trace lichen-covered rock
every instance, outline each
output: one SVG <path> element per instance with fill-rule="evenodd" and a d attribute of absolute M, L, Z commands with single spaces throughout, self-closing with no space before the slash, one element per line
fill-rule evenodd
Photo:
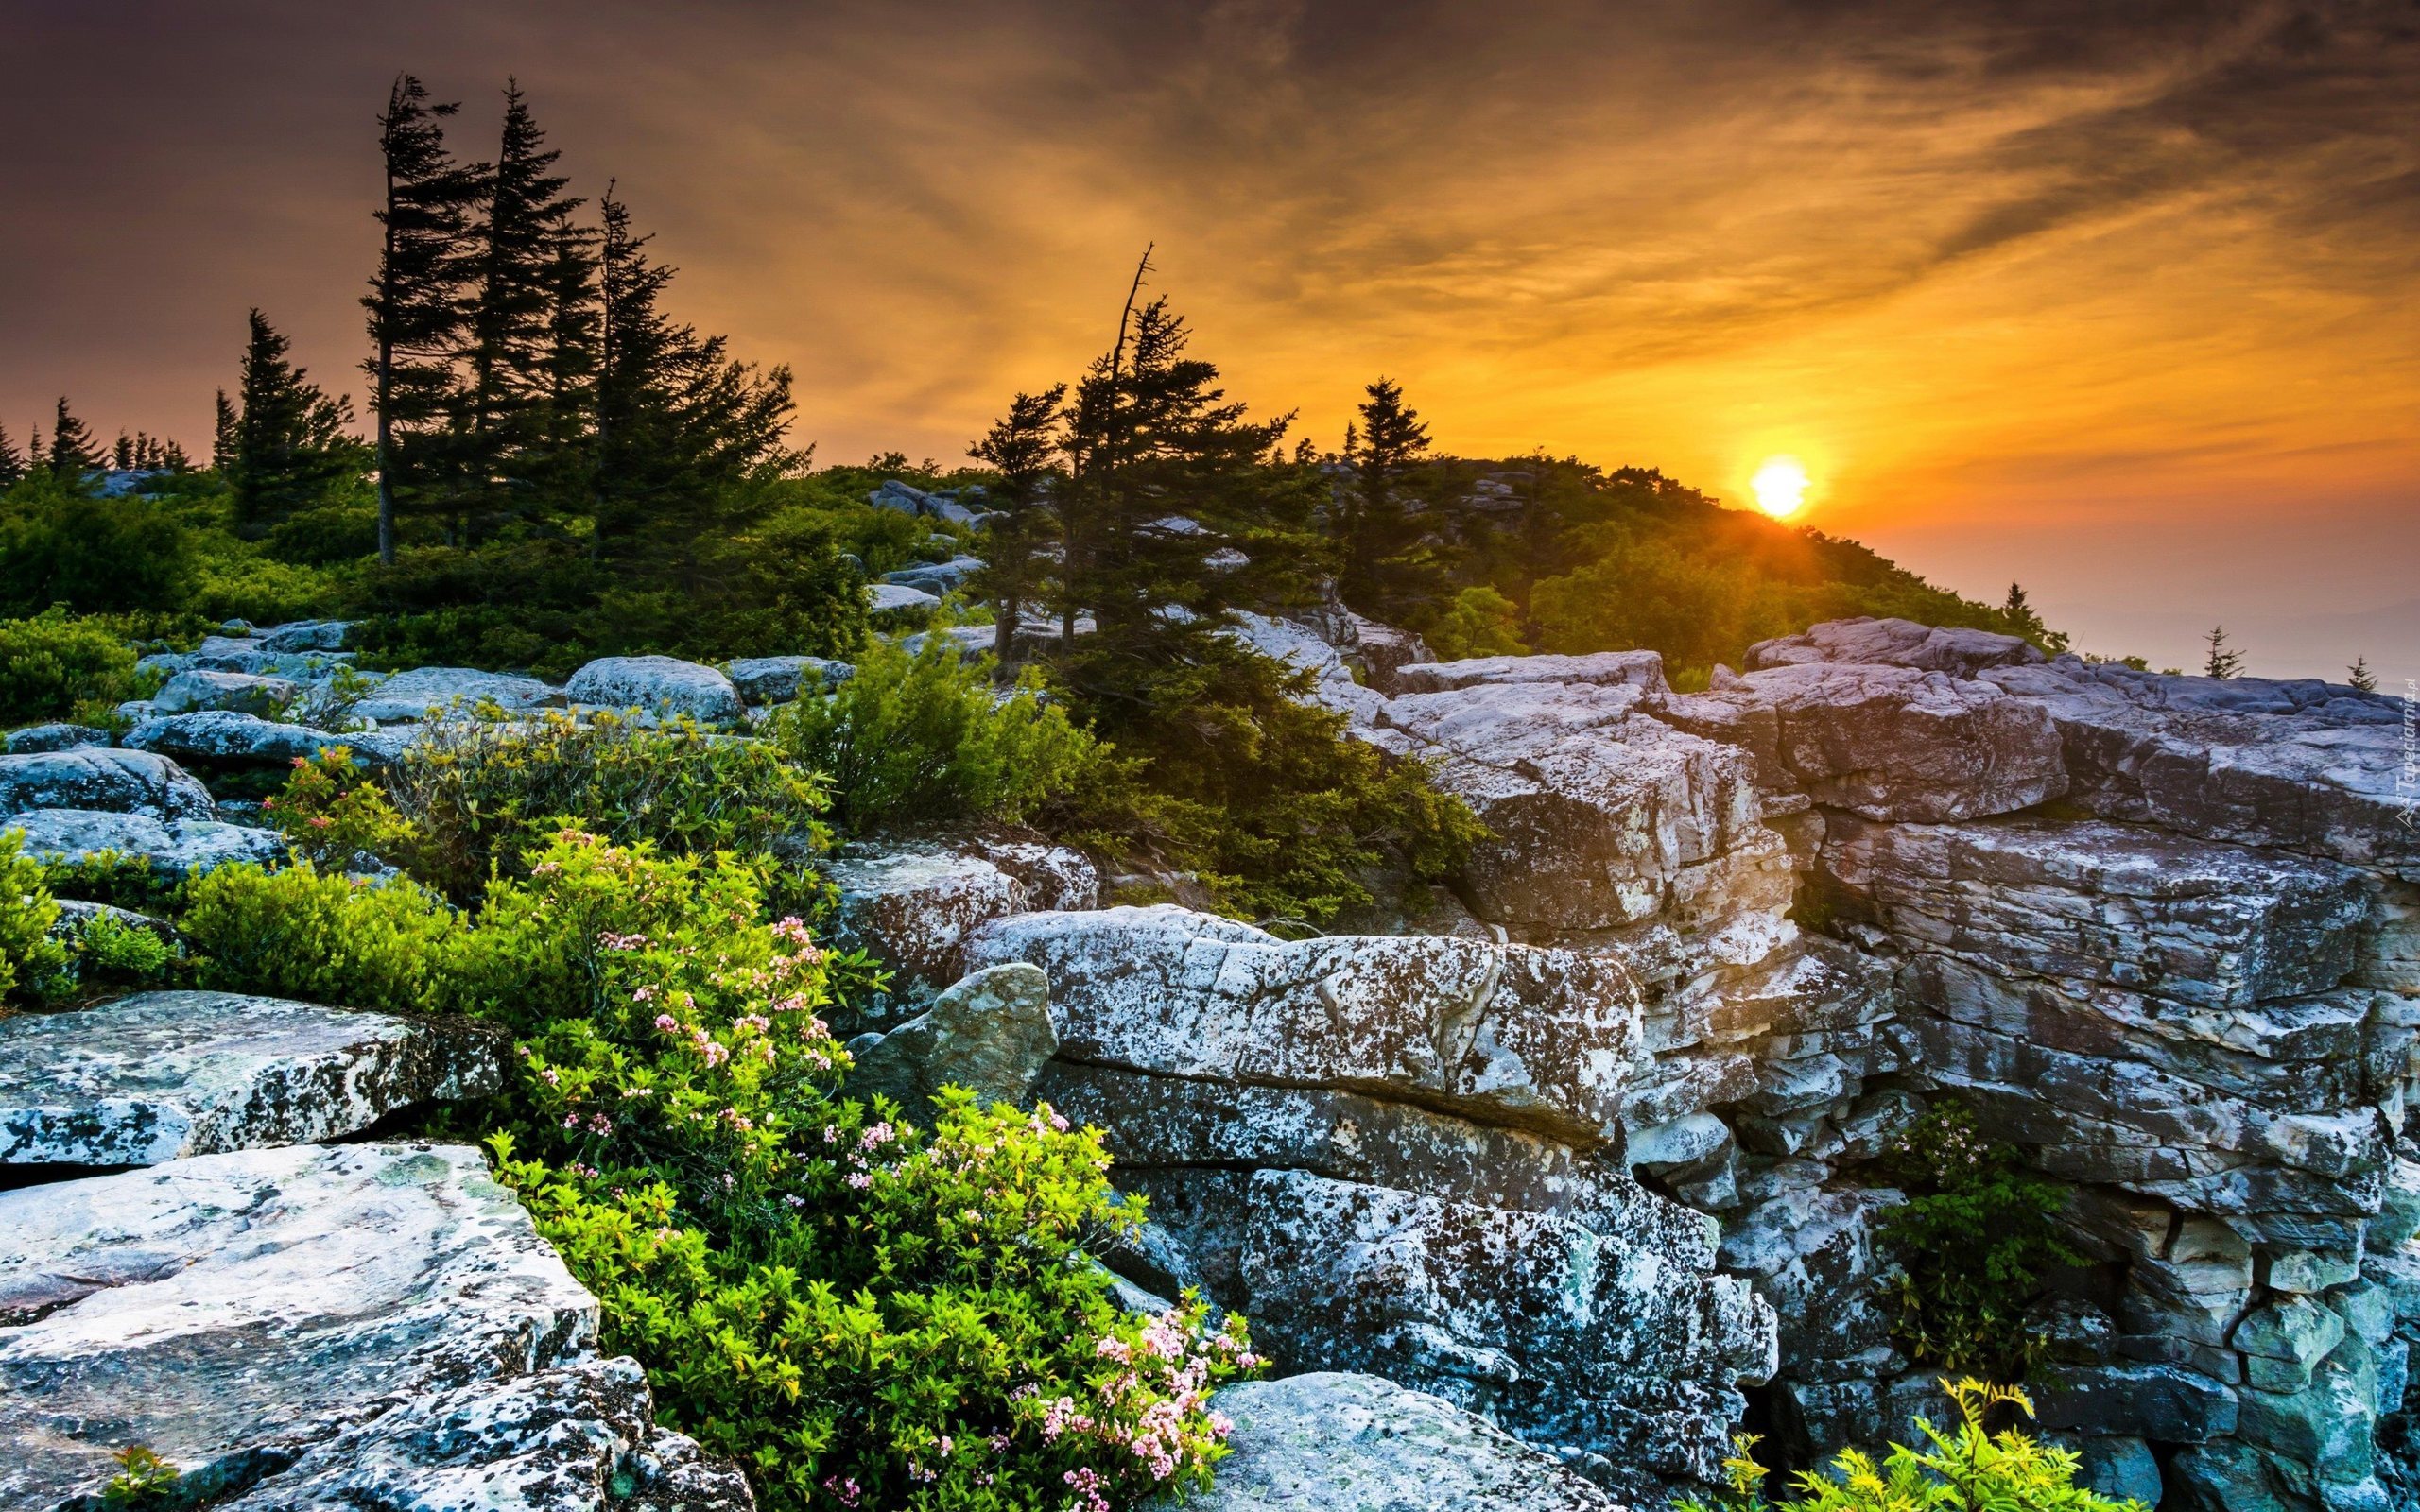
<path fill-rule="evenodd" d="M 919 1123 L 930 1119 L 932 1099 L 945 1086 L 965 1087 L 987 1103 L 1030 1106 L 1035 1078 L 1060 1044 L 1050 1020 L 1047 981 L 1041 970 L 1013 963 L 975 971 L 939 995 L 927 1010 L 884 1034 L 861 1036 L 847 1045 L 854 1063 L 848 1079 L 851 1096 L 888 1095 Z"/>
<path fill-rule="evenodd" d="M 1533 1443 L 1572 1444 L 1634 1474 L 1718 1479 L 1732 1423 L 1745 1407 L 1737 1386 L 1768 1379 L 1775 1366 L 1772 1314 L 1741 1280 L 1700 1274 L 1706 1256 L 1673 1252 L 1670 1233 L 1599 1231 L 1570 1220 L 1469 1205 L 1293 1172 L 1263 1171 L 1255 1175 L 1241 1269 L 1256 1337 L 1283 1362 L 1305 1367 L 1371 1370 L 1478 1412 Z"/>
<path fill-rule="evenodd" d="M 1818 662 L 1905 667 L 1970 679 L 1989 668 L 2039 664 L 2048 659 L 2040 650 L 2019 638 L 1968 628 L 1928 627 L 1906 620 L 1859 617 L 1820 624 L 1800 634 L 1761 642 L 1750 647 L 1744 660 L 1750 670 Z"/>
<path fill-rule="evenodd" d="M 139 749 L 82 747 L 50 752 L 0 755 L 0 817 L 42 810 L 81 810 L 140 816 L 154 819 L 209 818 L 216 812 L 208 789 L 167 757 Z"/>
<path fill-rule="evenodd" d="M 433 711 L 441 713 L 458 708 L 468 710 L 491 703 L 509 714 L 563 706 L 564 692 L 536 679 L 455 667 L 424 667 L 397 673 L 379 680 L 373 690 L 354 707 L 355 715 L 381 723 L 423 721 Z"/>
<path fill-rule="evenodd" d="M 351 622 L 337 620 L 306 620 L 282 624 L 257 632 L 255 638 L 263 649 L 277 653 L 333 652 L 342 649 L 352 628 Z"/>
<path fill-rule="evenodd" d="M 920 562 L 884 574 L 880 580 L 887 584 L 903 585 L 937 596 L 942 596 L 964 588 L 972 576 L 987 565 L 981 558 L 960 554 L 942 562 Z"/>
<path fill-rule="evenodd" d="M 959 845 L 905 844 L 836 859 L 824 868 L 839 894 L 838 924 L 840 937 L 879 956 L 900 975 L 893 991 L 908 1005 L 967 973 L 963 938 L 981 924 L 1008 915 L 1036 910 L 1091 909 L 1098 903 L 1098 872 L 1080 852 L 1040 843 L 966 841 Z"/>
<path fill-rule="evenodd" d="M 221 991 L 160 991 L 132 996 L 79 1011 L 0 1018 L 0 1164 L 151 1165 L 190 1156 L 314 1142 L 350 1134 L 419 1102 L 493 1092 L 501 1084 L 503 1042 L 497 1034 L 467 1021 L 427 1016 L 401 1017 Z"/>
<path fill-rule="evenodd" d="M 8 816 L 5 828 L 24 831 L 24 852 L 75 862 L 107 852 L 142 859 L 175 876 L 192 875 L 233 861 L 271 865 L 285 854 L 285 842 L 276 832 L 198 818 L 160 820 L 142 815 L 53 808 Z"/>
<path fill-rule="evenodd" d="M 68 723 L 50 723 L 21 728 L 9 733 L 5 743 L 6 753 L 13 755 L 61 751 L 89 747 L 107 747 L 112 744 L 111 731 L 99 728 Z"/>
<path fill-rule="evenodd" d="M 193 762 L 235 766 L 288 766 L 297 759 L 308 760 L 340 745 L 374 760 L 377 754 L 360 737 L 333 734 L 308 726 L 267 720 L 253 714 L 216 710 L 147 718 L 125 735 L 126 747 Z"/>
<path fill-rule="evenodd" d="M 1366 1091 L 1490 1122 L 1592 1143 L 1614 1128 L 1638 1048 L 1638 994 L 1617 961 L 1558 951 L 1442 937 L 1343 936 L 1289 942 L 1229 919 L 1162 906 L 1012 916 L 978 928 L 964 942 L 969 968 L 1025 960 L 1049 974 L 1064 1057 L 1078 1061 L 1249 1084 Z"/>
<path fill-rule="evenodd" d="M 1212 1488 L 1178 1503 L 1165 1498 L 1150 1505 L 1157 1512 L 1623 1512 L 1621 1505 L 1572 1469 L 1443 1400 L 1371 1375 L 1323 1372 L 1236 1384 L 1218 1394 L 1212 1406 L 1232 1419 L 1231 1456 L 1219 1463 Z"/>
<path fill-rule="evenodd" d="M 731 679 L 715 668 L 667 656 L 606 657 L 588 662 L 573 675 L 564 691 L 574 703 L 616 710 L 638 709 L 651 713 L 683 715 L 707 724 L 734 723 L 744 715 L 744 702 Z"/>
<path fill-rule="evenodd" d="M 1652 692 L 1665 688 L 1662 655 L 1648 650 L 1570 655 L 1501 656 L 1403 666 L 1397 671 L 1395 692 L 1404 695 L 1454 691 L 1469 688 L 1530 683 L 1556 683 L 1584 686 L 1626 686 Z"/>
<path fill-rule="evenodd" d="M 236 1487 L 407 1398 L 571 1364 L 584 1357 L 596 1329 L 596 1304 L 537 1234 L 515 1198 L 488 1177 L 484 1156 L 470 1147 L 389 1143 L 261 1150 L 200 1157 L 123 1174 L 0 1193 L 0 1505 L 48 1507 L 77 1493 L 95 1493 L 115 1470 L 114 1450 L 142 1443 L 182 1469 Z"/>
<path fill-rule="evenodd" d="M 302 696 L 302 684 L 285 678 L 241 672 L 195 669 L 178 673 L 160 688 L 151 699 L 158 713 L 169 714 L 204 710 L 226 710 L 261 715 L 272 715 Z"/>
<path fill-rule="evenodd" d="M 887 582 L 866 585 L 868 613 L 878 615 L 919 613 L 937 609 L 941 601 L 937 595 L 913 587 Z"/>
<path fill-rule="evenodd" d="M 804 655 L 783 655 L 737 660 L 725 663 L 722 669 L 741 696 L 752 707 L 787 702 L 844 681 L 855 673 L 849 662 Z"/>

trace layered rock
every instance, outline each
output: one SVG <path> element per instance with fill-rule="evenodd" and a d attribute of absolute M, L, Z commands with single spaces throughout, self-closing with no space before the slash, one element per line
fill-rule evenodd
<path fill-rule="evenodd" d="M 1099 873 L 1080 851 L 1030 841 L 969 839 L 949 843 L 900 843 L 836 858 L 823 868 L 839 893 L 838 938 L 867 950 L 895 971 L 893 996 L 901 1009 L 911 1012 L 970 970 L 961 948 L 966 936 L 985 922 L 1019 912 L 1091 908 L 1099 902 Z"/>
<path fill-rule="evenodd" d="M 174 876 L 193 875 L 228 863 L 246 862 L 268 865 L 282 859 L 285 852 L 285 839 L 275 832 L 199 818 L 158 820 L 143 815 L 52 808 L 10 816 L 1 827 L 24 832 L 24 852 L 72 862 L 108 854 L 143 860 Z"/>
<path fill-rule="evenodd" d="M 215 803 L 207 788 L 170 759 L 141 749 L 78 747 L 50 752 L 0 755 L 0 817 L 39 810 L 79 810 L 140 816 L 157 820 L 209 819 L 215 816 Z"/>

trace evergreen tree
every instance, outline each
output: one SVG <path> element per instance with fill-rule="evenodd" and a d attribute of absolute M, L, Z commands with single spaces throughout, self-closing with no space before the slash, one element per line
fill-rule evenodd
<path fill-rule="evenodd" d="M 530 476 L 550 435 L 549 402 L 557 389 L 557 356 L 579 346 L 563 340 L 559 312 L 574 326 L 586 307 L 587 260 L 583 240 L 572 233 L 572 215 L 584 201 L 562 195 L 568 180 L 550 171 L 561 154 L 548 148 L 516 82 L 509 80 L 500 148 L 489 192 L 477 291 L 470 318 L 465 465 L 489 489 L 483 505 L 492 511 L 525 516 L 534 511 L 541 479 Z"/>
<path fill-rule="evenodd" d="M 259 535 L 291 513 L 321 505 L 361 474 L 366 461 L 362 446 L 349 434 L 354 419 L 349 400 L 330 397 L 287 360 L 288 342 L 255 307 L 248 313 L 249 339 L 241 365 L 240 407 L 235 420 L 232 459 L 225 472 L 234 494 L 237 523 L 250 534 Z"/>
<path fill-rule="evenodd" d="M 238 415 L 236 407 L 224 389 L 216 390 L 215 399 L 212 467 L 224 476 L 235 466 L 238 441 Z"/>
<path fill-rule="evenodd" d="M 2240 653 L 2229 647 L 2223 627 L 2215 627 L 2204 639 L 2208 649 L 2203 675 L 2214 679 L 2225 679 L 2237 677 L 2241 671 L 2243 659 Z"/>
<path fill-rule="evenodd" d="M 1404 402 L 1401 387 L 1384 377 L 1366 387 L 1367 401 L 1359 407 L 1360 426 L 1348 429 L 1346 459 L 1353 469 L 1353 482 L 1336 492 L 1344 560 L 1340 589 L 1348 604 L 1375 610 L 1382 560 L 1391 548 L 1403 546 L 1405 513 L 1399 492 L 1401 476 L 1426 455 L 1428 429 Z"/>
<path fill-rule="evenodd" d="M 602 320 L 598 283 L 600 234 L 587 227 L 567 223 L 554 233 L 549 267 L 551 284 L 543 402 L 536 443 L 523 470 L 531 481 L 540 511 L 563 516 L 587 514 L 593 494 L 593 440 Z"/>
<path fill-rule="evenodd" d="M 5 490 L 26 476 L 27 468 L 26 459 L 9 438 L 4 427 L 0 427 L 0 490 Z"/>
<path fill-rule="evenodd" d="M 994 654 L 1004 668 L 1011 659 L 1014 637 L 1024 611 L 1038 601 L 1046 566 L 1043 551 L 1054 527 L 1049 512 L 1050 489 L 1062 476 L 1057 465 L 1066 390 L 1063 384 L 1039 394 L 1018 393 L 1007 412 L 968 453 L 998 472 L 1001 481 L 994 492 L 995 517 L 989 525 L 984 566 L 974 587 L 991 600 L 995 615 Z"/>
<path fill-rule="evenodd" d="M 111 469 L 120 472 L 131 471 L 136 466 L 133 439 L 128 433 L 121 430 L 112 445 Z"/>
<path fill-rule="evenodd" d="M 378 549 L 381 562 L 393 562 L 399 512 L 444 512 L 460 494 L 444 434 L 460 387 L 453 359 L 468 323 L 465 291 L 476 271 L 473 249 L 473 217 L 484 199 L 487 165 L 458 163 L 444 145 L 441 123 L 459 109 L 455 103 L 433 104 L 420 80 L 404 74 L 393 84 L 386 112 L 378 119 L 385 181 L 384 199 L 375 215 L 383 230 L 381 251 L 371 292 L 363 300 L 374 350 L 366 366 L 376 423 L 374 449 L 378 481 Z"/>
<path fill-rule="evenodd" d="M 190 459 L 178 441 L 170 439 L 161 443 L 159 453 L 159 465 L 167 470 L 178 472 L 189 471 L 191 467 Z"/>
<path fill-rule="evenodd" d="M 728 358 L 726 337 L 701 335 L 664 313 L 659 301 L 676 270 L 646 256 L 647 237 L 633 234 L 627 206 L 614 198 L 610 187 L 600 205 L 604 232 L 599 252 L 600 316 L 593 449 L 593 551 L 600 557 L 630 548 L 645 529 L 671 555 L 688 555 L 705 535 L 731 524 L 717 515 L 734 505 L 740 482 L 782 455 L 782 442 L 793 409 L 787 368 L 762 372 Z"/>
<path fill-rule="evenodd" d="M 102 469 L 103 459 L 89 430 L 82 421 L 71 414 L 65 398 L 61 397 L 57 404 L 49 453 L 49 465 L 54 476 L 72 485 L 79 484 L 90 474 Z"/>
<path fill-rule="evenodd" d="M 36 426 L 30 430 L 27 450 L 27 465 L 29 470 L 48 470 L 48 455 L 44 440 L 40 429 Z"/>
<path fill-rule="evenodd" d="M 2349 685 L 2360 692 L 2375 692 L 2377 684 L 2375 674 L 2367 665 L 2365 656 L 2357 656 L 2356 662 L 2347 668 Z"/>

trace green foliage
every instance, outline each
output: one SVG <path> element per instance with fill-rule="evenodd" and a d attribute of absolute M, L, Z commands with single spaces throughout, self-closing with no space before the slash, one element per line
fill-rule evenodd
<path fill-rule="evenodd" d="M 1735 1454 L 1724 1462 L 1730 1486 L 1708 1503 L 1686 1497 L 1678 1503 L 1681 1512 L 2149 1512 L 2138 1502 L 2107 1498 L 2073 1483 L 2079 1463 L 2076 1453 L 2042 1444 L 2012 1427 L 1994 1435 L 1985 1429 L 1986 1417 L 1995 1407 L 2013 1406 L 2031 1418 L 2034 1410 L 2024 1391 L 1970 1379 L 1941 1382 L 1960 1411 L 1961 1422 L 1946 1434 L 1918 1418 L 1928 1449 L 1895 1444 L 1878 1464 L 1869 1452 L 1851 1448 L 1838 1454 L 1827 1472 L 1805 1472 L 1795 1479 L 1796 1496 L 1769 1504 L 1761 1490 L 1768 1472 L 1753 1458 L 1754 1436 L 1735 1438 Z"/>
<path fill-rule="evenodd" d="M 1421 635 L 1440 661 L 1525 653 L 1529 649 L 1520 633 L 1520 608 L 1492 586 L 1480 585 L 1461 589 L 1443 613 L 1423 626 Z"/>
<path fill-rule="evenodd" d="M 365 869 L 379 862 L 402 864 L 417 858 L 420 836 L 345 747 L 336 747 L 309 759 L 298 757 L 282 791 L 263 800 L 264 816 L 285 837 L 290 853 L 321 868 L 337 870 Z"/>
<path fill-rule="evenodd" d="M 988 657 L 969 663 L 956 642 L 937 630 L 912 654 L 888 642 L 872 643 L 856 662 L 856 672 L 828 697 L 806 697 L 777 713 L 769 734 L 789 758 L 829 779 L 833 822 L 845 833 L 861 833 L 898 823 L 977 820 L 1023 822 L 1053 803 L 1114 779 L 1115 765 L 1108 750 L 1046 696 L 1038 673 L 1028 671 L 1006 697 L 995 696 Z"/>
<path fill-rule="evenodd" d="M 678 855 L 727 850 L 802 861 L 822 847 L 823 781 L 769 743 L 737 739 L 703 730 L 685 717 L 657 728 L 605 713 L 579 721 L 564 713 L 549 713 L 526 721 L 446 720 L 431 727 L 382 778 L 395 809 L 418 836 L 406 854 L 396 855 L 423 880 L 456 899 L 475 897 L 495 868 L 513 874 L 524 868 L 523 851 L 557 821 L 573 821 L 617 843 L 648 840 Z"/>
<path fill-rule="evenodd" d="M 44 868 L 23 852 L 23 830 L 0 831 L 0 1005 L 6 1005 L 21 994 L 35 995 L 68 967 L 68 947 L 50 936 L 60 912 L 52 893 L 44 885 Z"/>
<path fill-rule="evenodd" d="M 106 621 L 73 617 L 57 609 L 32 618 L 0 621 L 0 727 L 60 719 L 95 720 L 109 713 L 115 704 L 136 696 L 135 654 L 126 642 L 122 627 Z"/>
<path fill-rule="evenodd" d="M 178 948 L 159 931 L 142 921 L 97 911 L 78 919 L 65 919 L 59 933 L 68 955 L 62 970 L 36 984 L 35 992 L 49 1005 L 95 1001 L 101 997 L 163 985 L 182 961 Z"/>
<path fill-rule="evenodd" d="M 85 613 L 155 610 L 181 604 L 193 573 L 188 531 L 173 510 L 159 501 L 137 493 L 103 498 L 48 472 L 36 471 L 0 495 L 0 614 L 33 615 L 56 605 Z"/>
<path fill-rule="evenodd" d="M 1884 1216 L 1879 1237 L 1901 1268 L 1896 1335 L 1919 1360 L 1963 1371 L 1982 1368 L 2005 1380 L 2018 1379 L 2038 1359 L 2043 1343 L 2024 1323 L 2024 1314 L 2038 1293 L 2042 1270 L 2081 1260 L 2058 1239 L 2055 1219 L 2066 1204 L 2066 1188 L 2027 1173 L 2018 1150 L 1980 1135 L 1967 1108 L 1946 1102 L 1933 1108 L 1891 1147 L 1881 1162 L 1886 1176 L 1908 1192 L 1910 1200 Z"/>
<path fill-rule="evenodd" d="M 114 1457 L 120 1469 L 104 1486 L 101 1499 L 105 1506 L 139 1506 L 161 1503 L 169 1498 L 181 1473 L 175 1466 L 146 1446 L 132 1445 L 117 1452 Z"/>
<path fill-rule="evenodd" d="M 434 1006 L 445 952 L 460 928 L 457 917 L 444 902 L 407 879 L 373 880 L 321 872 L 307 861 L 273 872 L 250 865 L 219 866 L 191 882 L 180 926 L 198 956 L 197 978 L 201 987 L 246 990 L 352 1007 L 409 1011 Z"/>
<path fill-rule="evenodd" d="M 147 915 L 167 912 L 182 901 L 183 881 L 145 856 L 104 850 L 76 859 L 56 858 L 43 862 L 42 885 L 56 897 L 98 902 Z"/>

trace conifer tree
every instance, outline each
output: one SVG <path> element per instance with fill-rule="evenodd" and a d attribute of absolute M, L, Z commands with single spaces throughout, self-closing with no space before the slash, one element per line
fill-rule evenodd
<path fill-rule="evenodd" d="M 363 449 L 349 432 L 354 419 L 349 400 L 328 396 L 287 360 L 288 342 L 255 307 L 248 313 L 249 341 L 241 363 L 240 402 L 226 476 L 234 493 L 237 522 L 250 534 L 259 535 L 291 513 L 321 505 L 363 471 Z"/>
<path fill-rule="evenodd" d="M 540 510 L 566 516 L 587 514 L 592 497 L 593 440 L 602 319 L 597 280 L 601 233 L 568 221 L 553 234 L 549 266 L 550 301 L 540 420 L 534 448 L 524 468 L 536 493 Z"/>
<path fill-rule="evenodd" d="M 212 466 L 224 476 L 234 465 L 236 455 L 238 417 L 236 408 L 224 388 L 216 391 L 215 401 Z"/>
<path fill-rule="evenodd" d="M 102 470 L 102 457 L 89 430 L 82 421 L 71 414 L 66 398 L 62 397 L 57 403 L 49 452 L 49 465 L 53 475 L 71 484 L 80 484 L 90 473 Z"/>
<path fill-rule="evenodd" d="M 485 196 L 486 165 L 458 163 L 443 142 L 442 122 L 459 109 L 455 103 L 433 104 L 420 80 L 404 74 L 394 81 L 386 112 L 378 119 L 386 191 L 375 218 L 382 224 L 382 251 L 364 304 L 374 352 L 365 365 L 376 423 L 374 457 L 378 480 L 378 551 L 382 563 L 394 561 L 397 515 L 407 510 L 443 511 L 459 496 L 444 437 L 459 387 L 454 360 L 468 320 L 464 292 L 476 270 L 473 253 L 473 219 Z"/>
<path fill-rule="evenodd" d="M 2222 627 L 2216 627 L 2204 638 L 2208 648 L 2203 676 L 2221 679 L 2231 679 L 2239 675 L 2243 662 L 2242 655 L 2228 646 L 2226 633 Z"/>
<path fill-rule="evenodd" d="M 2375 692 L 2377 686 L 2375 673 L 2367 665 L 2365 656 L 2357 656 L 2356 662 L 2347 667 L 2348 684 L 2360 692 Z"/>
<path fill-rule="evenodd" d="M 113 471 L 124 472 L 132 470 L 136 466 L 133 438 L 122 429 L 112 446 L 111 465 Z"/>
<path fill-rule="evenodd" d="M 7 434 L 5 427 L 0 427 L 0 490 L 25 478 L 27 471 L 26 458 L 17 449 Z"/>
<path fill-rule="evenodd" d="M 994 654 L 1003 668 L 1011 662 L 1015 634 L 1024 612 L 1039 600 L 1046 563 L 1042 553 L 1054 527 L 1049 512 L 1051 488 L 1062 477 L 1058 463 L 1066 388 L 1062 384 L 1038 394 L 1015 394 L 1006 416 L 969 450 L 969 455 L 998 471 L 1002 481 L 994 492 L 994 518 L 989 525 L 984 566 L 974 587 L 991 600 L 995 615 Z"/>
<path fill-rule="evenodd" d="M 41 429 L 37 426 L 30 429 L 27 449 L 27 465 L 30 470 L 48 470 L 48 454 Z"/>
<path fill-rule="evenodd" d="M 191 462 L 179 442 L 172 438 L 159 444 L 159 466 L 172 472 L 182 472 L 190 470 Z"/>
<path fill-rule="evenodd" d="M 1426 455 L 1428 429 L 1404 402 L 1401 387 L 1383 377 L 1366 387 L 1367 401 L 1359 407 L 1360 426 L 1348 429 L 1346 458 L 1354 470 L 1353 481 L 1337 494 L 1344 560 L 1340 589 L 1348 603 L 1374 608 L 1381 561 L 1390 548 L 1403 545 L 1404 510 L 1398 491 L 1401 476 Z"/>

